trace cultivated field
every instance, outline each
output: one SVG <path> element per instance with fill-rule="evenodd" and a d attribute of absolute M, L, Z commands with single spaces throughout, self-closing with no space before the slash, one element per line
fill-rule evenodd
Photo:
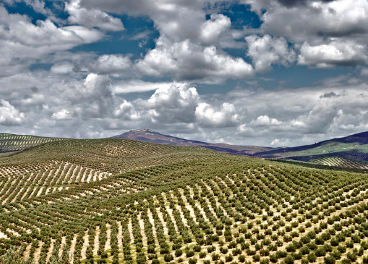
<path fill-rule="evenodd" d="M 27 136 L 20 135 L 1 133 L 0 134 L 0 153 L 9 152 L 14 152 L 26 149 L 27 148 L 39 145 L 53 141 L 58 141 L 64 139 L 56 138 L 49 138 L 33 136 L 25 135 Z"/>
<path fill-rule="evenodd" d="M 127 140 L 111 139 L 96 140 L 71 140 L 55 141 L 28 149 L 15 155 L 0 157 L 0 255 L 4 255 L 0 263 L 14 263 L 19 258 L 37 263 L 204 263 L 307 263 L 311 262 L 330 263 L 368 263 L 368 175 L 362 174 L 303 168 L 293 165 L 219 153 L 202 148 L 167 146 Z"/>

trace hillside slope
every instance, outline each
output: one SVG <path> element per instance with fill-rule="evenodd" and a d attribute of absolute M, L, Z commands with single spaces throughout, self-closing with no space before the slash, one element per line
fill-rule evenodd
<path fill-rule="evenodd" d="M 325 165 L 333 166 L 335 167 L 350 168 L 365 169 L 367 164 L 363 164 L 368 161 L 368 132 L 360 133 L 341 138 L 336 138 L 324 141 L 311 145 L 302 146 L 278 149 L 274 150 L 256 153 L 254 155 L 259 157 L 275 159 L 285 159 L 306 162 L 313 164 L 315 163 L 322 164 L 316 160 L 323 161 L 331 159 L 339 160 L 342 162 L 326 162 Z M 341 161 L 345 159 L 345 163 Z"/>
<path fill-rule="evenodd" d="M 0 153 L 17 152 L 25 149 L 31 147 L 43 144 L 48 142 L 57 141 L 63 140 L 64 139 L 58 138 L 51 138 L 34 136 L 26 135 L 19 135 L 3 133 L 0 133 Z"/>
<path fill-rule="evenodd" d="M 0 158 L 0 256 L 16 258 L 9 248 L 15 247 L 22 258 L 34 259 L 36 263 L 52 262 L 57 263 L 213 263 L 220 261 L 231 263 L 255 262 L 266 263 L 320 262 L 338 260 L 360 262 L 368 260 L 368 178 L 362 174 L 311 169 L 241 156 L 230 155 L 201 148 L 160 145 L 128 140 L 110 139 L 95 140 L 69 140 L 54 142 L 31 148 L 12 156 Z"/>

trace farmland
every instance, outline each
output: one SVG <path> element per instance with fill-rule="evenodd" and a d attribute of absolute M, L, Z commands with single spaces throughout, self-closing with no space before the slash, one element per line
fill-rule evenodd
<path fill-rule="evenodd" d="M 51 138 L 41 137 L 26 135 L 27 136 L 20 135 L 1 133 L 0 134 L 0 153 L 13 152 L 24 150 L 24 149 L 35 146 L 54 141 L 64 140 L 63 139 L 57 138 Z"/>
<path fill-rule="evenodd" d="M 15 154 L 0 157 L 0 253 L 3 257 L 0 263 L 15 263 L 15 258 L 42 263 L 204 263 L 368 263 L 368 178 L 366 174 L 305 168 L 294 165 L 222 153 L 203 148 L 160 145 L 137 141 L 116 139 L 76 140 L 68 139 L 37 145 Z"/>

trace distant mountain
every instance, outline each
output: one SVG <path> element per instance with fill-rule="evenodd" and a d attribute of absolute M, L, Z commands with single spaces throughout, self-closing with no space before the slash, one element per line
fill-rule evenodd
<path fill-rule="evenodd" d="M 137 130 L 132 130 L 123 134 L 112 137 L 113 138 L 127 139 L 143 141 L 152 143 L 168 145 L 185 146 L 190 146 L 203 147 L 218 151 L 236 154 L 243 155 L 252 155 L 256 153 L 272 150 L 274 148 L 251 146 L 244 146 L 232 145 L 220 143 L 209 143 L 198 141 L 185 139 L 161 134 L 157 132 L 147 129 L 135 129 Z"/>

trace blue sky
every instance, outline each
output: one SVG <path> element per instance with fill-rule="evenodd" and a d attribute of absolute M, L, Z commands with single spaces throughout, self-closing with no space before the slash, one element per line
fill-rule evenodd
<path fill-rule="evenodd" d="M 212 142 L 279 147 L 301 145 L 368 130 L 367 77 L 368 2 L 364 0 L 239 0 L 235 1 L 199 0 L 79 0 L 57 1 L 29 0 L 6 0 L 0 3 L 0 68 L 0 128 L 2 132 L 81 138 L 95 138 L 108 137 L 138 128 L 146 128 L 181 137 Z"/>

